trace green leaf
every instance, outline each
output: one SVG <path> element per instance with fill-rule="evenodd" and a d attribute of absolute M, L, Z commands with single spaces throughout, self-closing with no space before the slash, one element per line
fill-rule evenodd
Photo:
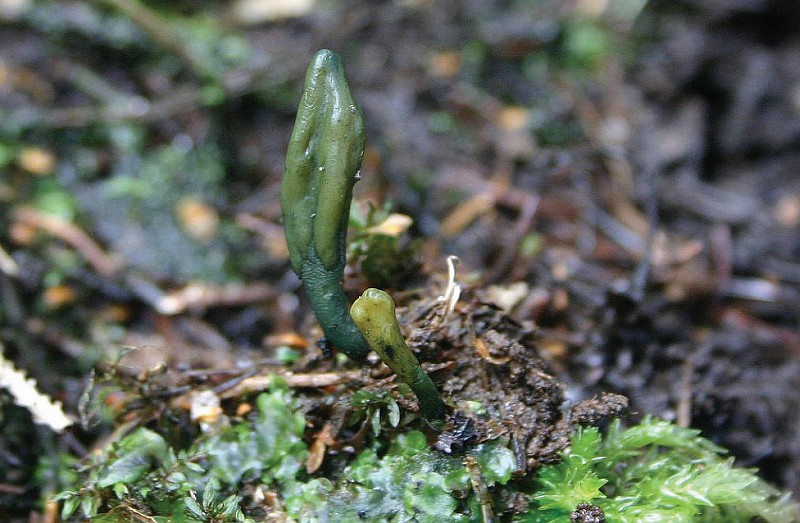
<path fill-rule="evenodd" d="M 294 481 L 297 474 L 302 468 L 307 452 L 307 448 L 302 438 L 305 430 L 305 418 L 299 411 L 297 403 L 286 388 L 276 384 L 271 392 L 260 394 L 256 401 L 259 410 L 257 418 L 250 424 L 244 423 L 227 428 L 211 436 L 204 442 L 201 451 L 209 456 L 210 474 L 227 483 L 236 484 L 246 475 L 253 476 L 260 476 L 265 483 L 284 483 Z"/>
<path fill-rule="evenodd" d="M 405 504 L 406 512 L 410 514 L 419 513 L 427 517 L 419 518 L 419 521 L 447 521 L 457 506 L 456 501 L 446 489 L 444 479 L 440 474 L 432 472 L 413 475 L 405 488 Z"/>
<path fill-rule="evenodd" d="M 82 512 L 86 517 L 90 518 L 96 515 L 100 502 L 100 498 L 93 494 L 91 494 L 84 497 L 80 500 L 80 504 Z"/>
<path fill-rule="evenodd" d="M 391 426 L 395 428 L 399 425 L 400 419 L 400 409 L 398 403 L 394 399 L 390 399 L 387 405 L 388 420 Z"/>
<path fill-rule="evenodd" d="M 375 437 L 378 437 L 381 431 L 381 425 L 380 421 L 381 421 L 380 409 L 375 409 L 371 416 L 370 420 L 372 432 Z"/>
<path fill-rule="evenodd" d="M 98 487 L 103 488 L 109 487 L 117 483 L 132 483 L 138 480 L 154 466 L 168 458 L 169 454 L 169 448 L 166 442 L 159 434 L 144 428 L 139 428 L 138 430 L 122 439 L 113 451 L 113 457 L 102 472 L 97 482 Z"/>
<path fill-rule="evenodd" d="M 428 450 L 427 440 L 424 434 L 419 431 L 411 431 L 407 433 L 399 435 L 393 444 L 393 453 L 411 455 L 415 455 L 420 451 L 424 451 Z"/>
<path fill-rule="evenodd" d="M 449 491 L 467 490 L 470 486 L 470 477 L 467 467 L 463 466 L 454 467 L 446 472 L 444 476 L 444 482 L 445 488 Z"/>
<path fill-rule="evenodd" d="M 200 465 L 196 463 L 188 461 L 186 461 L 185 463 L 184 461 L 184 466 L 189 470 L 193 472 L 200 473 L 204 473 L 205 469 Z"/>
<path fill-rule="evenodd" d="M 113 486 L 113 490 L 115 494 L 118 499 L 122 499 L 128 494 L 129 490 L 124 483 L 115 483 Z"/>
<path fill-rule="evenodd" d="M 194 497 L 188 496 L 184 498 L 184 503 L 187 509 L 192 514 L 199 519 L 203 520 L 205 517 L 205 513 L 203 509 Z"/>
<path fill-rule="evenodd" d="M 234 494 L 228 497 L 221 502 L 218 509 L 219 514 L 227 518 L 231 518 L 236 516 L 237 512 L 239 512 L 239 500 L 238 496 Z"/>
<path fill-rule="evenodd" d="M 64 503 L 61 512 L 61 516 L 62 520 L 67 520 L 74 514 L 81 502 L 81 499 L 76 495 L 64 499 Z"/>
<path fill-rule="evenodd" d="M 506 484 L 510 479 L 517 466 L 516 459 L 513 452 L 504 445 L 499 442 L 493 441 L 479 446 L 475 455 L 475 458 L 480 468 L 487 486 L 491 487 L 498 483 L 502 485 Z"/>

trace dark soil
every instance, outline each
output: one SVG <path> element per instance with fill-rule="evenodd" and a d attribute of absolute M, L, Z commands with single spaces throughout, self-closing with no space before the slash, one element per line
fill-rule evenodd
<path fill-rule="evenodd" d="M 758 467 L 766 477 L 798 492 L 800 488 L 800 439 L 797 434 L 800 375 L 800 338 L 798 334 L 800 240 L 798 222 L 784 214 L 800 190 L 800 97 L 800 63 L 795 59 L 800 49 L 800 5 L 792 2 L 691 2 L 653 2 L 639 28 L 655 37 L 629 77 L 644 95 L 648 122 L 639 132 L 652 144 L 633 153 L 646 169 L 653 169 L 659 193 L 660 225 L 664 230 L 703 241 L 702 263 L 684 274 L 691 292 L 668 305 L 652 294 L 639 303 L 635 327 L 622 329 L 607 344 L 606 361 L 612 362 L 602 382 L 629 395 L 640 411 L 665 413 L 681 393 L 674 385 L 691 388 L 691 424 L 732 450 L 742 465 Z M 645 351 L 636 338 L 644 333 L 648 339 Z"/>
<path fill-rule="evenodd" d="M 16 275 L 0 270 L 0 338 L 9 357 L 75 413 L 92 362 L 129 344 L 144 348 L 129 357 L 132 377 L 165 359 L 173 368 L 227 369 L 244 380 L 237 363 L 276 364 L 275 346 L 310 344 L 295 371 L 344 373 L 323 384 L 307 377 L 309 390 L 335 386 L 396 389 L 397 384 L 376 362 L 366 371 L 337 370 L 314 343 L 318 335 L 286 259 L 276 191 L 305 66 L 317 48 L 341 51 L 355 95 L 365 110 L 369 144 L 356 199 L 388 202 L 415 220 L 409 234 L 420 241 L 418 278 L 397 283 L 404 332 L 430 374 L 459 412 L 433 444 L 445 452 L 503 433 L 514 442 L 521 470 L 550 461 L 574 424 L 596 424 L 623 411 L 628 397 L 632 421 L 648 413 L 695 427 L 781 488 L 800 494 L 800 104 L 800 5 L 795 2 L 690 0 L 651 2 L 633 25 L 610 16 L 601 20 L 616 50 L 587 65 L 572 53 L 568 37 L 576 7 L 571 3 L 432 0 L 428 2 L 355 2 L 313 10 L 308 16 L 246 28 L 254 59 L 222 78 L 224 102 L 201 104 L 201 83 L 190 67 L 140 33 L 115 32 L 111 13 L 99 19 L 81 2 L 63 2 L 56 15 L 47 2 L 0 27 L 0 101 L 3 143 L 38 145 L 59 159 L 51 177 L 34 177 L 17 161 L 0 170 L 0 244 L 22 270 Z M 125 174 L 147 172 L 148 162 L 133 152 L 138 139 L 149 148 L 215 143 L 219 151 L 196 159 L 158 193 L 169 210 L 183 194 L 204 194 L 235 235 L 190 243 L 151 200 L 139 205 L 107 196 Z M 32 478 L 38 456 L 56 448 L 85 453 L 98 434 L 77 429 L 57 442 L 28 424 L 16 424 L 0 443 L 0 516 L 28 514 L 40 493 Z M 99 254 L 24 209 L 25 195 L 46 186 L 50 178 L 74 199 L 77 227 L 101 247 Z M 436 301 L 449 253 L 462 259 L 458 278 L 467 288 L 452 316 L 443 321 Z M 307 405 L 313 433 L 345 415 L 310 395 Z M 136 110 L 100 111 L 114 100 L 107 88 L 151 103 Z M 488 419 L 471 416 L 459 404 L 477 398 L 491 407 Z M 225 184 L 203 185 L 203 167 L 218 164 Z M 54 308 L 51 288 L 70 289 L 72 299 Z M 355 443 L 361 435 L 334 428 L 332 439 Z M 192 287 L 199 282 L 244 282 L 233 290 L 218 286 Z M 195 382 L 183 376 L 163 386 L 167 392 Z M 181 2 L 187 13 L 215 8 L 198 2 Z M 3 420 L 9 428 L 22 414 L 9 409 Z M 229 375 L 208 373 L 202 379 L 224 382 Z M 349 281 L 356 292 L 370 281 Z M 592 506 L 575 518 L 592 519 Z"/>
<path fill-rule="evenodd" d="M 467 295 L 464 303 L 446 317 L 442 310 L 447 305 L 439 301 L 428 299 L 410 304 L 404 314 L 406 318 L 419 318 L 406 324 L 408 343 L 425 361 L 433 357 L 435 362 L 448 364 L 433 376 L 438 386 L 456 411 L 448 420 L 451 426 L 438 439 L 437 448 L 448 453 L 463 449 L 463 445 L 508 436 L 517 454 L 519 475 L 557 459 L 557 453 L 568 444 L 570 434 L 578 425 L 595 425 L 606 419 L 624 414 L 627 409 L 627 399 L 617 395 L 605 395 L 573 405 L 565 403 L 564 386 L 541 357 L 533 342 L 532 330 L 512 321 L 495 306 L 479 302 Z M 485 409 L 481 416 L 468 415 L 467 402 L 477 402 Z M 455 446 L 453 432 L 460 433 L 461 440 L 467 424 L 471 438 Z"/>

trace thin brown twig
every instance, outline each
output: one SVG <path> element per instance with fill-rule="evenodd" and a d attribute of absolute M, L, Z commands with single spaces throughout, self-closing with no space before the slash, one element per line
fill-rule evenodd
<path fill-rule="evenodd" d="M 228 306 L 245 304 L 273 299 L 276 295 L 275 289 L 269 285 L 263 284 L 212 286 L 194 283 L 172 293 L 165 293 L 152 284 L 147 285 L 146 291 L 142 291 L 145 282 L 133 276 L 128 276 L 127 282 L 135 292 L 163 314 L 176 314 L 192 308 L 206 308 L 214 306 Z M 42 230 L 61 239 L 81 253 L 90 265 L 102 276 L 109 279 L 113 278 L 122 267 L 121 263 L 112 256 L 108 254 L 86 233 L 75 225 L 60 218 L 42 212 L 30 207 L 19 207 L 13 211 L 12 216 L 14 220 Z"/>
<path fill-rule="evenodd" d="M 691 425 L 692 395 L 692 376 L 694 372 L 694 360 L 691 358 L 687 358 L 684 363 L 681 369 L 681 381 L 679 385 L 678 398 L 678 402 L 676 410 L 676 424 L 681 427 L 688 427 Z"/>
<path fill-rule="evenodd" d="M 218 395 L 224 394 L 225 392 L 230 390 L 240 385 L 244 381 L 252 377 L 257 373 L 256 369 L 252 369 L 239 376 L 235 377 L 220 384 L 213 388 L 213 392 Z"/>
<path fill-rule="evenodd" d="M 319 388 L 342 384 L 348 382 L 362 379 L 362 373 L 359 369 L 354 371 L 336 372 L 308 373 L 274 372 L 268 374 L 248 377 L 234 387 L 227 390 L 219 395 L 223 399 L 260 391 L 267 389 L 273 382 L 277 375 L 287 386 L 298 388 Z"/>
<path fill-rule="evenodd" d="M 277 292 L 271 285 L 258 283 L 244 285 L 236 284 L 222 286 L 210 285 L 194 282 L 179 290 L 158 295 L 148 296 L 147 300 L 160 314 L 171 315 L 180 313 L 190 309 L 204 309 L 217 306 L 232 306 L 272 300 L 277 296 Z"/>
<path fill-rule="evenodd" d="M 0 493 L 18 495 L 25 493 L 27 489 L 25 487 L 6 483 L 0 483 Z"/>
<path fill-rule="evenodd" d="M 713 265 L 713 275 L 715 282 L 716 292 L 721 295 L 728 287 L 733 275 L 733 262 L 734 252 L 733 237 L 730 228 L 727 224 L 718 223 L 712 226 L 709 232 L 710 253 Z"/>
<path fill-rule="evenodd" d="M 37 210 L 31 207 L 17 207 L 12 213 L 12 218 L 17 221 L 44 231 L 59 238 L 77 250 L 98 273 L 106 278 L 112 278 L 122 266 L 113 256 L 108 254 L 85 232 L 77 226 L 60 218 Z"/>
<path fill-rule="evenodd" d="M 510 237 L 504 240 L 504 246 L 496 261 L 489 271 L 485 275 L 485 281 L 489 282 L 498 280 L 510 269 L 518 254 L 522 239 L 532 227 L 540 199 L 536 194 L 525 194 L 521 203 L 520 214 L 511 232 Z"/>
<path fill-rule="evenodd" d="M 165 20 L 156 12 L 137 0 L 95 0 L 117 9 L 148 33 L 157 44 L 179 57 L 190 70 L 201 79 L 204 75 L 205 66 L 192 51 L 184 40 L 179 37 L 174 27 Z"/>
<path fill-rule="evenodd" d="M 60 108 L 49 110 L 41 110 L 37 107 L 27 107 L 18 109 L 10 113 L 9 118 L 22 128 L 44 127 L 54 129 L 81 127 L 96 123 L 111 123 L 123 121 L 133 121 L 141 123 L 151 123 L 160 121 L 202 105 L 202 89 L 196 85 L 180 85 L 172 89 L 171 93 L 153 101 L 142 96 L 120 93 L 119 99 L 97 105 Z M 227 72 L 221 80 L 227 96 L 240 96 L 258 89 L 269 89 L 280 84 L 297 73 L 292 70 L 277 72 L 266 67 L 251 70 L 246 68 Z"/>
<path fill-rule="evenodd" d="M 494 523 L 494 518 L 492 503 L 492 499 L 485 482 L 479 465 L 476 459 L 472 456 L 466 456 L 464 460 L 470 479 L 471 485 L 475 493 L 481 507 L 481 512 L 483 523 Z"/>
<path fill-rule="evenodd" d="M 51 129 L 81 127 L 94 123 L 105 123 L 132 120 L 144 123 L 150 123 L 164 119 L 195 107 L 201 101 L 201 94 L 197 88 L 177 88 L 173 93 L 155 101 L 149 101 L 142 97 L 136 96 L 128 96 L 120 101 L 97 106 L 86 106 L 55 109 L 48 111 L 40 111 L 32 109 L 21 109 L 11 114 L 11 118 L 22 123 L 26 128 L 41 125 Z"/>
<path fill-rule="evenodd" d="M 441 235 L 445 238 L 451 238 L 457 235 L 477 219 L 491 211 L 495 204 L 496 198 L 494 194 L 488 193 L 479 193 L 466 201 L 459 205 L 444 218 L 441 220 L 440 231 Z"/>

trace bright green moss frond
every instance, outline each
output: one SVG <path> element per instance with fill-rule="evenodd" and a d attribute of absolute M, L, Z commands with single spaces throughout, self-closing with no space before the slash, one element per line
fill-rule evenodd
<path fill-rule="evenodd" d="M 758 477 L 753 470 L 733 467 L 733 460 L 724 458 L 724 450 L 699 435 L 699 431 L 679 427 L 662 420 L 647 418 L 637 425 L 623 431 L 618 420 L 613 423 L 603 439 L 596 428 L 578 430 L 571 438 L 571 447 L 562 454 L 563 462 L 543 467 L 538 476 L 539 488 L 527 514 L 518 517 L 515 521 L 527 523 L 568 523 L 578 517 L 581 510 L 601 511 L 607 523 L 664 522 L 747 523 L 756 518 L 772 523 L 799 521 L 798 507 Z"/>

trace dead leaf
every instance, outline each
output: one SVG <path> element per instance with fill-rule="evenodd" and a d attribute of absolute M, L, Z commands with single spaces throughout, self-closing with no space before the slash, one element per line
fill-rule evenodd
<path fill-rule="evenodd" d="M 238 0 L 233 4 L 231 12 L 234 19 L 241 24 L 252 25 L 278 20 L 303 16 L 311 12 L 316 3 L 316 0 Z"/>

